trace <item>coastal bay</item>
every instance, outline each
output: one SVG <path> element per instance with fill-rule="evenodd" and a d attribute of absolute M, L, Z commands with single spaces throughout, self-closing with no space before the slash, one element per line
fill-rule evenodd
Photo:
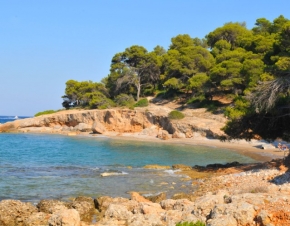
<path fill-rule="evenodd" d="M 1 126 L 12 130 L 0 134 L 1 140 L 6 142 L 0 145 L 13 145 L 4 152 L 12 154 L 11 159 L 17 167 L 15 168 L 1 155 L 3 177 L 2 196 L 0 204 L 8 205 L 6 200 L 13 199 L 32 202 L 39 207 L 42 199 L 69 202 L 79 196 L 84 196 L 95 199 L 99 206 L 97 212 L 104 214 L 102 218 L 94 210 L 90 216 L 99 216 L 91 218 L 87 221 L 82 218 L 82 225 L 101 225 L 105 224 L 120 225 L 134 217 L 126 214 L 120 218 L 118 216 L 107 218 L 115 204 L 120 208 L 124 208 L 130 200 L 135 200 L 136 208 L 144 203 L 151 202 L 148 197 L 165 194 L 156 204 L 148 204 L 152 210 L 160 204 L 162 209 L 155 209 L 167 215 L 166 204 L 171 199 L 186 203 L 194 210 L 199 205 L 212 209 L 216 206 L 216 201 L 206 207 L 202 203 L 209 197 L 207 193 L 212 192 L 212 200 L 219 200 L 220 194 L 231 196 L 236 193 L 238 187 L 229 190 L 219 182 L 219 186 L 215 186 L 217 178 L 227 175 L 238 175 L 242 172 L 252 172 L 250 168 L 240 167 L 252 164 L 261 164 L 274 158 L 283 159 L 284 153 L 275 148 L 275 143 L 254 140 L 250 142 L 242 140 L 234 140 L 222 142 L 218 139 L 217 133 L 208 132 L 203 128 L 195 128 L 190 134 L 186 128 L 188 138 L 182 137 L 180 126 L 188 122 L 175 122 L 180 138 L 172 138 L 169 133 L 164 132 L 164 128 L 170 128 L 170 122 L 165 119 L 164 127 L 160 128 L 145 121 L 136 119 L 137 111 L 122 111 L 122 116 L 119 122 L 131 115 L 128 132 L 124 132 L 122 124 L 110 124 L 104 123 L 104 130 L 103 134 L 86 131 L 86 127 L 91 129 L 97 118 L 91 111 L 76 111 L 76 116 L 71 112 L 63 112 L 57 114 L 15 121 Z M 176 218 L 177 222 L 184 220 L 200 220 L 205 221 L 205 216 L 208 212 L 190 215 L 190 218 Z M 113 147 L 113 151 L 103 150 L 102 143 L 108 144 Z M 285 172 L 278 169 L 274 172 L 272 177 L 282 176 Z M 194 168 L 195 165 L 204 166 L 214 164 L 216 168 Z M 233 164 L 223 168 L 221 164 L 225 164 L 238 161 L 242 166 Z M 132 192 L 137 192 L 145 197 L 146 201 L 138 196 L 132 196 Z M 32 145 L 34 152 L 29 156 L 29 148 L 25 144 Z M 269 192 L 277 192 L 280 188 L 272 186 Z M 246 185 L 248 178 L 246 174 L 241 177 Z M 151 213 L 140 207 L 145 214 L 142 218 Z M 76 124 L 72 126 L 65 126 L 64 122 Z M 207 131 L 219 131 L 214 128 L 207 128 Z M 265 171 L 261 170 L 261 175 L 270 175 Z M 70 207 L 66 207 L 62 211 L 63 215 Z M 118 114 L 114 111 L 103 115 Z M 50 220 L 56 212 L 50 212 Z M 112 197 L 106 201 L 101 201 L 108 196 Z M 66 145 L 67 140 L 72 141 L 71 145 Z M 287 185 L 284 185 L 283 191 L 287 191 Z M 165 225 L 170 225 L 169 222 L 160 222 Z M 99 147 L 103 152 L 95 152 Z M 7 135 L 12 140 L 8 143 Z M 260 183 L 257 176 L 255 183 Z M 111 189 L 111 193 L 103 192 Z M 106 162 L 109 158 L 113 163 Z M 226 188 L 227 192 L 219 190 Z M 87 118 L 94 118 L 90 122 Z M 37 213 L 45 210 L 39 209 Z M 138 122 L 143 125 L 138 127 Z M 84 161 L 82 157 L 89 159 Z M 23 186 L 18 183 L 24 182 Z M 146 169 L 142 167 L 149 165 Z"/>

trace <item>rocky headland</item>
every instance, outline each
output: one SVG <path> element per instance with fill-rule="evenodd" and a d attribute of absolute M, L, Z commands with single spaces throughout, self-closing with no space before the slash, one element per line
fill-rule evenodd
<path fill-rule="evenodd" d="M 149 225 L 175 225 L 180 222 L 194 222 L 201 221 L 210 226 L 236 226 L 257 225 L 261 226 L 280 225 L 290 225 L 290 173 L 288 169 L 290 159 L 286 158 L 270 144 L 264 145 L 264 149 L 257 148 L 257 143 L 247 143 L 240 141 L 229 143 L 220 143 L 226 147 L 252 153 L 259 150 L 266 155 L 265 159 L 270 159 L 274 156 L 280 158 L 262 163 L 250 164 L 245 165 L 237 163 L 223 165 L 215 164 L 204 167 L 175 165 L 174 169 L 178 168 L 191 177 L 195 191 L 190 194 L 177 194 L 167 198 L 165 193 L 152 197 L 144 197 L 135 192 L 131 192 L 131 198 L 113 197 L 77 197 L 68 202 L 57 200 L 42 200 L 36 205 L 15 200 L 1 200 L 0 205 L 0 225 L 34 226 L 45 225 L 55 226 L 60 225 L 72 226 L 105 225 Z M 79 110 L 58 112 L 54 114 L 14 121 L 0 125 L 0 132 L 8 132 L 55 133 L 67 135 L 77 135 L 131 137 L 138 137 L 142 139 L 164 140 L 168 142 L 176 141 L 203 144 L 208 144 L 208 138 L 219 138 L 225 135 L 221 129 L 227 120 L 221 115 L 213 115 L 204 109 L 184 110 L 185 118 L 181 120 L 169 120 L 167 115 L 173 109 L 159 106 L 149 107 L 148 108 L 99 110 Z M 215 140 L 215 144 L 220 141 Z"/>
<path fill-rule="evenodd" d="M 198 135 L 206 137 L 217 138 L 225 134 L 221 130 L 226 120 L 222 115 L 214 115 L 206 111 L 206 109 L 200 109 L 184 111 L 186 117 L 181 120 L 168 120 L 168 114 L 172 109 L 165 107 L 154 106 L 146 108 L 137 108 L 133 110 L 125 109 L 88 110 L 76 110 L 62 111 L 57 113 L 19 120 L 0 125 L 0 132 L 34 132 L 57 133 L 71 135 L 75 135 L 83 133 L 88 133 L 108 135 L 116 135 L 135 134 L 154 137 L 159 136 L 163 139 L 178 138 L 191 138 Z"/>

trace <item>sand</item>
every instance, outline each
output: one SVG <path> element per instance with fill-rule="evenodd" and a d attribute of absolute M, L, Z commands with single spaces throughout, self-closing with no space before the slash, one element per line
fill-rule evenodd
<path fill-rule="evenodd" d="M 176 145 L 180 144 L 185 145 L 183 144 L 192 145 L 201 145 L 227 149 L 238 152 L 238 153 L 252 158 L 253 159 L 261 162 L 279 158 L 284 158 L 288 153 L 288 151 L 284 152 L 275 147 L 277 146 L 278 142 L 269 143 L 265 141 L 251 140 L 252 141 L 241 140 L 237 140 L 227 141 L 223 142 L 217 139 L 209 139 L 204 137 L 192 138 L 175 138 L 167 140 L 162 140 L 153 136 L 142 135 L 129 133 L 123 134 L 109 133 L 105 135 L 88 135 L 86 136 L 103 137 L 107 137 L 112 139 L 133 140 L 137 140 L 147 142 L 155 142 L 167 144 L 171 143 Z"/>

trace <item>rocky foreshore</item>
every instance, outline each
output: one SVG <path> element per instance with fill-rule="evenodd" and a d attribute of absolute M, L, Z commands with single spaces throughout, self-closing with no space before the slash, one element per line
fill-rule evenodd
<path fill-rule="evenodd" d="M 162 194 L 152 197 L 144 197 L 133 191 L 130 199 L 119 197 L 99 197 L 94 199 L 90 197 L 78 197 L 68 202 L 57 200 L 42 200 L 35 206 L 30 203 L 21 202 L 16 200 L 1 200 L 0 205 L 0 226 L 37 226 L 44 225 L 57 226 L 61 225 L 74 226 L 86 226 L 90 225 L 101 226 L 110 225 L 135 226 L 144 225 L 148 226 L 159 225 L 175 225 L 180 222 L 195 222 L 200 221 L 209 226 L 246 226 L 250 225 L 269 226 L 290 225 L 290 173 L 282 158 L 264 163 L 243 165 L 239 164 L 229 164 L 225 166 L 213 165 L 205 167 L 184 168 L 186 174 L 190 171 L 205 172 L 210 172 L 211 176 L 200 179 L 193 179 L 192 186 L 196 186 L 196 191 L 191 194 L 178 194 L 166 200 L 166 194 Z M 289 162 L 288 158 L 284 161 Z"/>
<path fill-rule="evenodd" d="M 174 166 L 183 169 L 181 173 L 189 175 L 192 179 L 193 193 L 189 194 L 177 194 L 172 197 L 166 197 L 164 193 L 154 197 L 144 197 L 133 191 L 130 199 L 119 197 L 77 197 L 68 202 L 57 200 L 42 200 L 36 205 L 16 200 L 1 200 L 0 205 L 0 226 L 39 226 L 43 225 L 60 226 L 117 225 L 140 226 L 175 225 L 180 222 L 194 222 L 201 221 L 210 226 L 241 226 L 256 225 L 261 226 L 290 225 L 290 173 L 287 167 L 290 161 L 286 158 L 286 165 L 281 158 L 269 162 L 249 165 L 231 164 L 224 166 L 216 164 L 205 167 Z M 94 135 L 98 134 L 111 136 L 131 136 L 135 134 L 140 137 L 157 137 L 163 140 L 178 138 L 184 142 L 183 138 L 192 138 L 195 142 L 199 137 L 216 138 L 224 135 L 221 129 L 226 121 L 224 117 L 207 113 L 204 109 L 184 112 L 186 116 L 183 120 L 169 120 L 167 116 L 171 109 L 154 107 L 156 108 L 129 110 L 123 109 L 66 111 L 53 114 L 9 122 L 0 125 L 0 132 L 12 132 L 53 133 L 69 135 L 88 134 Z M 244 142 L 241 149 L 241 144 L 237 144 L 243 153 L 251 148 L 263 151 L 261 154 L 269 158 L 270 154 L 279 156 L 274 147 L 270 145 L 266 149 L 258 149 L 252 145 L 245 148 Z M 205 145 L 210 145 L 208 139 Z M 227 148 L 229 144 L 222 144 Z"/>

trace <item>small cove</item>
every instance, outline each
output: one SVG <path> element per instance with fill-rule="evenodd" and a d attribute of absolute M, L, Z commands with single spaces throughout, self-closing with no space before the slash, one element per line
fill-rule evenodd
<path fill-rule="evenodd" d="M 36 202 L 42 199 L 67 199 L 81 195 L 96 197 L 103 195 L 129 197 L 128 192 L 137 191 L 146 194 L 155 194 L 159 192 L 167 192 L 169 198 L 173 193 L 182 192 L 192 192 L 191 182 L 184 176 L 176 174 L 171 170 L 156 170 L 144 169 L 144 165 L 155 164 L 169 166 L 176 164 L 195 165 L 205 165 L 213 163 L 224 163 L 236 161 L 243 163 L 255 162 L 255 160 L 230 150 L 215 147 L 180 144 L 170 144 L 114 139 L 103 137 L 88 137 L 76 136 L 72 137 L 59 135 L 33 134 L 0 134 L 0 200 L 7 199 L 15 199 Z M 103 172 L 114 174 L 107 177 L 100 177 Z"/>

